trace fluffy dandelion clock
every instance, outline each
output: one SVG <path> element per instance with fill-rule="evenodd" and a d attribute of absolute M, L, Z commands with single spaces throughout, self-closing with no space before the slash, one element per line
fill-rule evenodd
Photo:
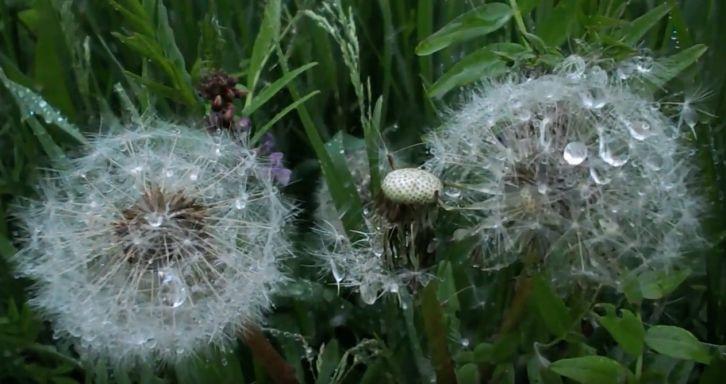
<path fill-rule="evenodd" d="M 461 215 L 466 223 L 454 235 L 479 239 L 476 262 L 485 268 L 500 268 L 519 260 L 536 260 L 556 271 L 585 275 L 606 284 L 617 284 L 623 274 L 652 269 L 667 269 L 680 259 L 685 250 L 699 239 L 699 200 L 689 193 L 687 185 L 696 165 L 682 146 L 678 126 L 660 112 L 658 104 L 629 85 L 634 83 L 574 56 L 565 60 L 553 73 L 531 78 L 513 76 L 506 80 L 488 84 L 472 95 L 460 109 L 453 111 L 444 126 L 426 138 L 432 156 L 426 167 L 443 180 L 445 187 L 441 197 L 445 205 Z"/>
<path fill-rule="evenodd" d="M 143 128 L 94 138 L 87 154 L 73 160 L 68 170 L 56 170 L 40 185 L 40 199 L 16 208 L 16 215 L 29 236 L 17 257 L 19 272 L 38 281 L 32 303 L 52 320 L 57 334 L 74 338 L 83 354 L 122 364 L 155 360 L 176 361 L 186 355 L 203 351 L 210 345 L 223 346 L 248 324 L 259 321 L 262 312 L 269 308 L 271 291 L 285 279 L 278 269 L 279 259 L 290 252 L 284 229 L 293 209 L 281 196 L 274 184 L 269 162 L 241 143 L 238 138 L 224 133 L 214 135 L 152 120 Z"/>

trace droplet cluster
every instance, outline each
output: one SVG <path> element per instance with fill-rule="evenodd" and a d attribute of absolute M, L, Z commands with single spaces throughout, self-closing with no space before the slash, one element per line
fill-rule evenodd
<path fill-rule="evenodd" d="M 72 160 L 69 168 L 52 171 L 39 187 L 39 199 L 16 206 L 15 215 L 27 236 L 16 258 L 19 272 L 38 281 L 32 303 L 54 323 L 54 329 L 59 336 L 70 336 L 85 354 L 122 364 L 156 360 L 176 361 L 187 354 L 204 352 L 211 345 L 225 345 L 249 322 L 258 322 L 263 311 L 270 307 L 270 292 L 285 279 L 278 269 L 278 261 L 290 252 L 285 229 L 293 208 L 281 197 L 270 175 L 268 161 L 242 143 L 242 139 L 223 132 L 214 135 L 155 120 L 148 120 L 131 130 L 116 126 L 113 133 L 92 139 L 87 153 Z"/>
<path fill-rule="evenodd" d="M 640 56 L 609 71 L 576 55 L 566 59 L 553 73 L 534 77 L 513 76 L 506 80 L 491 83 L 478 90 L 457 110 L 453 111 L 445 124 L 426 139 L 432 157 L 425 166 L 447 185 L 441 196 L 445 204 L 466 219 L 468 226 L 457 231 L 456 236 L 478 238 L 481 246 L 476 261 L 486 268 L 501 268 L 525 257 L 534 258 L 558 271 L 585 275 L 598 281 L 617 285 L 623 274 L 647 269 L 671 267 L 699 237 L 700 200 L 689 192 L 688 184 L 695 170 L 694 160 L 689 158 L 677 125 L 660 112 L 659 105 L 629 82 L 640 73 L 646 76 L 653 62 Z"/>

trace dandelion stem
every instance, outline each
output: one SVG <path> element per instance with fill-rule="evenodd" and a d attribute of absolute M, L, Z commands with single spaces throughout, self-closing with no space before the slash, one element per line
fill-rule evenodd
<path fill-rule="evenodd" d="M 513 16 L 515 20 L 515 23 L 522 36 L 522 40 L 524 44 L 527 48 L 530 48 L 529 44 L 526 37 L 528 33 L 522 17 L 521 12 L 516 1 L 517 0 L 509 0 L 513 12 Z"/>
<path fill-rule="evenodd" d="M 260 363 L 266 371 L 269 377 L 277 384 L 297 384 L 298 380 L 295 376 L 294 368 L 278 353 L 258 326 L 248 326 L 242 335 L 242 339 L 252 352 L 253 355 Z"/>
<path fill-rule="evenodd" d="M 520 321 L 525 308 L 532 291 L 533 282 L 532 278 L 526 275 L 526 268 L 519 277 L 515 287 L 515 293 L 510 305 L 504 313 L 498 336 L 502 336 L 512 330 Z"/>

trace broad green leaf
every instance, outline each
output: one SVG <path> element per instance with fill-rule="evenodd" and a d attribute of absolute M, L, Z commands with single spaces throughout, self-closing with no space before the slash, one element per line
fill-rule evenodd
<path fill-rule="evenodd" d="M 560 375 L 584 384 L 610 384 L 625 383 L 627 378 L 627 370 L 617 362 L 604 356 L 585 356 L 583 357 L 569 358 L 556 361 L 550 365 L 550 370 Z"/>
<path fill-rule="evenodd" d="M 416 55 L 429 55 L 453 44 L 459 43 L 475 37 L 482 36 L 497 30 L 507 23 L 512 15 L 511 8 L 505 4 L 501 3 L 491 3 L 476 8 L 456 18 L 439 30 L 419 43 L 416 49 Z"/>
<path fill-rule="evenodd" d="M 247 76 L 248 76 L 246 85 L 250 91 L 250 95 L 252 95 L 263 68 L 279 37 L 280 30 L 281 0 L 268 0 L 264 10 L 264 16 L 258 33 L 254 43 Z"/>
<path fill-rule="evenodd" d="M 661 20 L 669 12 L 670 7 L 667 3 L 663 3 L 634 20 L 622 31 L 622 41 L 626 44 L 633 46 L 637 44 L 643 36 Z"/>
<path fill-rule="evenodd" d="M 709 364 L 711 360 L 711 356 L 707 347 L 703 344 L 690 332 L 680 327 L 659 325 L 649 328 L 645 335 L 645 343 L 652 349 L 661 354 L 676 358 L 688 360 L 693 360 L 705 364 Z"/>
<path fill-rule="evenodd" d="M 639 356 L 642 352 L 644 341 L 645 331 L 641 321 L 637 316 L 627 309 L 620 309 L 621 316 L 618 317 L 614 306 L 610 304 L 601 304 L 597 306 L 604 308 L 606 312 L 604 316 L 595 315 L 597 320 L 611 335 L 624 351 L 634 356 Z"/>
<path fill-rule="evenodd" d="M 317 62 L 312 62 L 293 70 L 278 79 L 266 87 L 257 95 L 253 97 L 251 102 L 245 107 L 242 113 L 247 116 L 251 115 L 253 113 L 264 104 L 291 81 L 299 75 L 309 69 L 317 65 Z"/>
<path fill-rule="evenodd" d="M 687 268 L 685 269 L 676 271 L 664 272 L 648 271 L 638 276 L 640 288 L 643 298 L 654 300 L 661 299 L 669 294 L 685 281 L 687 277 L 691 274 L 691 270 Z"/>
<path fill-rule="evenodd" d="M 257 143 L 266 132 L 277 122 L 283 117 L 291 111 L 299 106 L 312 97 L 320 93 L 321 92 L 317 90 L 311 92 L 304 96 L 296 100 L 292 103 L 279 112 L 263 126 L 256 131 L 251 141 L 252 145 L 253 144 Z"/>
<path fill-rule="evenodd" d="M 564 43 L 571 35 L 574 31 L 577 25 L 577 13 L 581 2 L 578 0 L 562 0 L 557 5 L 552 12 L 536 29 L 538 36 L 548 45 L 552 47 L 557 47 Z"/>
<path fill-rule="evenodd" d="M 468 55 L 455 64 L 434 83 L 428 91 L 429 97 L 439 98 L 455 87 L 463 85 L 489 77 L 496 76 L 506 72 L 507 68 L 505 62 L 501 60 L 499 56 L 487 48 L 482 48 Z"/>
<path fill-rule="evenodd" d="M 570 316 L 569 311 L 565 304 L 560 297 L 555 294 L 551 287 L 541 276 L 536 276 L 533 281 L 532 296 L 532 303 L 536 308 L 538 313 L 544 322 L 547 328 L 554 336 L 561 337 L 565 335 L 572 325 L 572 320 Z"/>
<path fill-rule="evenodd" d="M 661 87 L 699 59 L 708 49 L 704 44 L 697 44 L 671 56 L 670 56 L 656 60 L 651 76 L 652 81 L 655 86 Z"/>

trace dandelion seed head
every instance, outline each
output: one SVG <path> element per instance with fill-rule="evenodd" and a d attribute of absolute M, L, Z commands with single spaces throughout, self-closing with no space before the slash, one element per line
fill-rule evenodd
<path fill-rule="evenodd" d="M 492 82 L 472 94 L 460 108 L 453 111 L 444 125 L 426 138 L 432 157 L 425 166 L 448 186 L 441 195 L 443 203 L 466 220 L 467 226 L 457 231 L 457 237 L 475 237 L 481 245 L 476 262 L 487 268 L 502 268 L 532 253 L 553 271 L 586 276 L 602 283 L 615 285 L 624 273 L 654 268 L 670 268 L 689 247 L 699 243 L 701 237 L 697 218 L 701 209 L 700 199 L 689 191 L 689 183 L 695 171 L 695 163 L 681 143 L 678 126 L 660 112 L 659 105 L 623 79 L 650 75 L 655 64 L 652 59 L 641 57 L 610 72 L 580 57 L 568 57 L 553 73 L 527 79 L 514 75 L 505 80 Z"/>
<path fill-rule="evenodd" d="M 441 181 L 434 175 L 424 170 L 413 168 L 396 169 L 388 174 L 384 178 L 381 189 L 385 197 L 395 203 L 417 205 L 431 203 L 435 202 L 442 188 Z"/>
<path fill-rule="evenodd" d="M 229 133 L 210 134 L 155 120 L 150 120 L 131 130 L 100 136 L 93 139 L 87 154 L 75 158 L 69 168 L 52 172 L 39 186 L 40 199 L 16 206 L 15 215 L 27 234 L 23 246 L 16 257 L 19 272 L 37 282 L 31 303 L 53 322 L 56 333 L 74 339 L 83 354 L 92 358 L 104 358 L 120 366 L 158 360 L 174 362 L 191 353 L 202 353 L 211 345 L 224 346 L 231 342 L 247 323 L 259 322 L 264 311 L 271 307 L 270 294 L 285 278 L 277 267 L 280 259 L 290 253 L 285 228 L 294 208 L 279 194 L 269 173 L 270 163 Z"/>

